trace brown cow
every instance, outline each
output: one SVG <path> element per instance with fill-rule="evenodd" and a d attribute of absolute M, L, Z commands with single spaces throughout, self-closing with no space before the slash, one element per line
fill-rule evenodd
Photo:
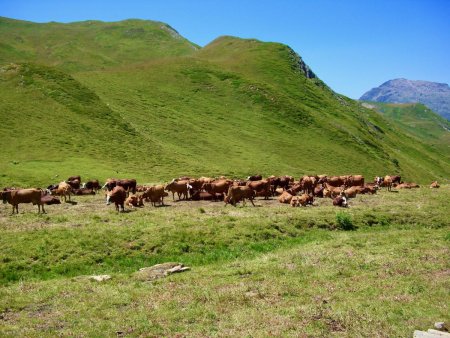
<path fill-rule="evenodd" d="M 205 177 L 203 176 L 198 179 L 198 180 L 202 181 L 204 183 L 210 183 L 214 181 L 214 179 L 210 177 Z"/>
<path fill-rule="evenodd" d="M 81 178 L 78 174 L 77 176 L 71 176 L 66 180 L 68 181 L 72 181 L 79 180 L 77 181 L 81 182 Z"/>
<path fill-rule="evenodd" d="M 388 191 L 391 191 L 392 190 L 392 186 L 393 182 L 391 176 L 387 175 L 386 175 L 383 180 L 383 185 L 387 187 Z"/>
<path fill-rule="evenodd" d="M 405 189 L 418 188 L 421 187 L 417 184 L 416 183 L 412 183 L 402 182 L 403 183 L 392 185 L 397 189 Z"/>
<path fill-rule="evenodd" d="M 348 199 L 349 198 L 355 198 L 358 192 L 358 190 L 360 187 L 355 186 L 351 186 L 351 187 L 344 190 L 343 192 L 344 196 Z"/>
<path fill-rule="evenodd" d="M 62 196 L 64 197 L 64 201 L 67 202 L 67 195 L 70 202 L 71 199 L 72 187 L 66 182 L 60 182 L 55 190 L 51 190 L 51 194 L 54 195 Z"/>
<path fill-rule="evenodd" d="M 302 191 L 302 187 L 300 183 L 298 182 L 296 183 L 294 183 L 289 189 L 285 190 L 292 195 L 296 195 L 298 192 Z"/>
<path fill-rule="evenodd" d="M 205 182 L 203 180 L 199 179 L 190 179 L 189 181 L 189 185 L 191 186 L 194 191 L 201 190 L 203 185 Z"/>
<path fill-rule="evenodd" d="M 327 183 L 325 184 L 325 188 L 323 191 L 323 196 L 325 197 L 329 197 L 333 198 L 339 195 L 343 192 L 343 188 L 341 187 L 336 187 L 332 186 Z"/>
<path fill-rule="evenodd" d="M 346 187 L 359 186 L 364 186 L 364 177 L 361 175 L 352 175 L 348 176 L 345 182 Z"/>
<path fill-rule="evenodd" d="M 347 200 L 345 196 L 338 196 L 333 199 L 333 205 L 336 206 L 343 207 L 347 207 L 348 205 Z"/>
<path fill-rule="evenodd" d="M 80 187 L 81 185 L 79 180 L 73 180 L 69 181 L 66 181 L 66 183 L 68 183 L 72 188 L 73 189 L 80 189 Z"/>
<path fill-rule="evenodd" d="M 156 185 L 148 188 L 143 194 L 143 198 L 150 200 L 151 204 L 156 207 L 156 205 L 157 201 L 160 205 L 164 205 L 164 200 L 163 202 L 164 197 L 168 196 L 168 192 L 165 192 L 165 188 L 164 185 Z"/>
<path fill-rule="evenodd" d="M 279 197 L 278 195 L 278 200 L 280 203 L 284 203 L 289 204 L 294 196 L 288 192 L 286 191 L 284 191 Z"/>
<path fill-rule="evenodd" d="M 395 183 L 400 184 L 401 182 L 401 176 L 399 175 L 391 175 L 390 177 L 391 179 L 393 184 Z"/>
<path fill-rule="evenodd" d="M 314 189 L 314 196 L 322 198 L 324 197 L 323 193 L 325 188 L 323 185 L 324 184 L 318 184 Z"/>
<path fill-rule="evenodd" d="M 344 178 L 346 178 L 346 176 L 331 176 L 333 177 L 328 177 L 325 182 L 330 186 L 335 187 L 341 187 L 345 182 Z"/>
<path fill-rule="evenodd" d="M 248 198 L 254 207 L 255 205 L 253 201 L 255 197 L 255 191 L 253 191 L 250 187 L 246 186 L 230 186 L 230 187 L 227 194 L 224 198 L 225 206 L 229 203 L 236 207 L 236 203 L 240 202 L 241 200 L 243 201 L 243 205 L 245 205 L 246 198 L 247 200 Z"/>
<path fill-rule="evenodd" d="M 95 195 L 96 193 L 93 189 L 81 188 L 79 189 L 72 189 L 73 194 L 76 195 Z"/>
<path fill-rule="evenodd" d="M 234 180 L 233 181 L 233 186 L 246 186 L 247 182 L 247 181 L 240 179 L 236 179 Z"/>
<path fill-rule="evenodd" d="M 82 184 L 82 188 L 89 189 L 93 190 L 97 192 L 101 188 L 98 180 L 96 179 L 94 180 L 90 180 Z"/>
<path fill-rule="evenodd" d="M 124 203 L 127 197 L 127 193 L 123 187 L 121 186 L 117 186 L 112 189 L 112 191 L 107 192 L 106 197 L 106 204 L 108 205 L 112 202 L 116 203 L 115 204 L 116 210 L 119 211 L 119 205 L 121 208 L 123 212 L 124 210 Z"/>
<path fill-rule="evenodd" d="M 291 199 L 290 203 L 292 207 L 306 206 L 308 204 L 312 205 L 314 201 L 314 198 L 312 194 L 303 194 L 300 196 L 295 196 Z"/>
<path fill-rule="evenodd" d="M 376 194 L 378 187 L 377 185 L 371 184 L 367 184 L 362 187 L 355 187 L 358 194 Z"/>
<path fill-rule="evenodd" d="M 188 199 L 188 191 L 191 187 L 188 180 L 183 180 L 179 181 L 174 180 L 165 186 L 165 190 L 168 191 L 172 192 L 173 196 L 173 200 L 175 200 L 174 197 L 175 191 L 178 195 L 178 199 L 181 200 L 181 196 L 184 195 L 183 199 Z"/>
<path fill-rule="evenodd" d="M 44 204 L 41 200 L 42 195 L 42 191 L 38 189 L 20 189 L 16 190 L 1 191 L 1 195 L 4 204 L 8 203 L 12 205 L 13 210 L 12 212 L 14 215 L 14 209 L 18 215 L 18 205 L 21 203 L 31 203 L 34 205 L 38 204 L 38 213 L 41 213 L 41 207 L 42 205 L 42 213 L 45 213 Z"/>
<path fill-rule="evenodd" d="M 264 199 L 268 199 L 271 195 L 271 182 L 270 178 L 265 180 L 253 181 L 249 181 L 247 182 L 247 186 L 249 187 L 257 193 L 264 197 Z"/>
<path fill-rule="evenodd" d="M 437 181 L 433 181 L 430 186 L 430 188 L 439 188 L 440 186 Z"/>
<path fill-rule="evenodd" d="M 317 175 L 318 180 L 317 183 L 320 184 L 324 184 L 326 182 L 328 177 L 326 176 L 328 175 Z"/>
<path fill-rule="evenodd" d="M 219 194 L 213 195 L 205 191 L 196 190 L 192 190 L 190 199 L 194 201 L 204 200 L 208 200 L 208 201 L 212 200 L 216 201 L 224 197 L 223 194 Z"/>
<path fill-rule="evenodd" d="M 293 180 L 293 178 L 294 177 L 285 175 L 286 176 L 281 176 L 277 177 L 273 176 L 271 177 L 272 193 L 274 195 L 277 188 L 279 187 L 283 189 L 283 190 L 287 190 L 289 187 L 289 186 Z"/>
<path fill-rule="evenodd" d="M 215 181 L 211 183 L 207 183 L 203 184 L 202 188 L 211 195 L 216 196 L 217 194 L 221 194 L 222 195 L 227 193 L 229 189 L 232 184 L 232 180 L 218 180 L 220 181 Z"/>
<path fill-rule="evenodd" d="M 300 184 L 302 189 L 304 193 L 309 194 L 314 192 L 314 189 L 317 183 L 317 181 L 315 177 L 313 176 L 308 176 L 304 175 L 300 180 Z"/>
<path fill-rule="evenodd" d="M 112 191 L 113 188 L 117 186 L 122 186 L 127 193 L 131 191 L 134 195 L 136 192 L 137 183 L 135 179 L 107 179 L 106 183 L 105 184 L 102 188 L 106 188 L 108 191 Z"/>
<path fill-rule="evenodd" d="M 144 206 L 143 201 L 143 196 L 141 195 L 129 195 L 125 201 L 125 205 L 126 205 L 132 208 Z"/>
<path fill-rule="evenodd" d="M 44 194 L 46 195 L 41 195 L 41 203 L 43 204 L 50 205 L 57 204 L 61 204 L 61 202 L 59 198 L 55 196 L 50 196 L 52 195 Z"/>

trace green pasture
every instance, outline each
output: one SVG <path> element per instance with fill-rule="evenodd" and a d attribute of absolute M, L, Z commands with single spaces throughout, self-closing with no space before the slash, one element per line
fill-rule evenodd
<path fill-rule="evenodd" d="M 396 192 L 382 191 L 373 196 L 363 195 L 351 200 L 349 209 L 337 209 L 327 200 L 317 199 L 313 207 L 293 208 L 273 200 L 257 200 L 257 206 L 225 207 L 222 202 L 174 202 L 169 198 L 166 207 L 144 207 L 117 214 L 113 206 L 106 206 L 102 196 L 74 197 L 74 203 L 48 206 L 46 215 L 38 215 L 32 205 L 20 205 L 20 215 L 11 215 L 10 205 L 0 208 L 1 253 L 0 262 L 0 331 L 2 336 L 46 336 L 65 335 L 110 336 L 120 332 L 132 336 L 146 335 L 171 336 L 182 334 L 193 336 L 254 336 L 281 335 L 408 336 L 416 329 L 430 328 L 435 321 L 448 320 L 450 239 L 448 211 L 449 186 L 434 190 L 427 187 Z M 137 280 L 134 274 L 139 268 L 170 261 L 181 262 L 190 267 L 190 271 L 149 282 Z M 100 283 L 88 280 L 87 275 L 110 274 L 111 280 Z M 350 223 L 352 230 L 343 231 L 343 220 Z"/>

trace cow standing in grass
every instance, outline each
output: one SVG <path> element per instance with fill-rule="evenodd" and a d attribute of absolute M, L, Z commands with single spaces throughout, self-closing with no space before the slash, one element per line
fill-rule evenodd
<path fill-rule="evenodd" d="M 253 201 L 256 195 L 255 191 L 253 191 L 250 187 L 246 186 L 230 186 L 230 187 L 227 194 L 224 198 L 225 206 L 229 203 L 236 207 L 236 203 L 240 202 L 242 200 L 244 205 L 245 205 L 245 201 L 247 198 L 251 202 L 254 207 L 255 205 Z"/>
<path fill-rule="evenodd" d="M 121 208 L 123 212 L 124 210 L 124 204 L 127 197 L 127 193 L 123 187 L 121 186 L 116 186 L 109 192 L 107 192 L 106 197 L 106 203 L 108 206 L 111 202 L 115 203 L 116 210 L 119 211 L 119 205 Z"/>
<path fill-rule="evenodd" d="M 164 185 L 157 185 L 149 187 L 147 189 L 142 195 L 143 198 L 150 201 L 152 205 L 156 207 L 156 203 L 160 203 L 159 204 L 164 206 L 164 197 L 168 196 L 168 192 L 165 192 L 165 188 Z"/>
<path fill-rule="evenodd" d="M 18 205 L 21 203 L 31 203 L 34 205 L 38 204 L 38 213 L 41 213 L 41 207 L 42 205 L 42 213 L 45 213 L 44 204 L 45 203 L 41 201 L 41 197 L 43 193 L 40 189 L 20 189 L 16 190 L 2 191 L 1 195 L 4 204 L 8 203 L 12 205 L 13 209 L 13 215 L 15 210 L 18 215 Z"/>
<path fill-rule="evenodd" d="M 165 190 L 168 191 L 172 192 L 173 196 L 173 200 L 175 200 L 174 195 L 176 192 L 179 200 L 181 200 L 181 196 L 183 196 L 183 199 L 188 199 L 188 190 L 192 188 L 189 184 L 189 180 L 184 180 L 178 181 L 174 179 L 170 183 L 165 186 Z"/>

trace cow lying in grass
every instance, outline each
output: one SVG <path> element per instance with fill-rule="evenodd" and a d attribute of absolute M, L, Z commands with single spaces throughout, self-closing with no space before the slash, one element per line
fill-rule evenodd
<path fill-rule="evenodd" d="M 439 188 L 440 186 L 437 181 L 433 181 L 430 186 L 430 188 Z"/>
<path fill-rule="evenodd" d="M 346 207 L 348 206 L 347 199 L 345 196 L 341 195 L 339 195 L 333 199 L 333 205 L 336 206 L 342 207 Z"/>
<path fill-rule="evenodd" d="M 305 206 L 309 204 L 312 205 L 314 201 L 314 198 L 312 194 L 307 194 L 305 193 L 300 196 L 293 196 L 290 202 L 290 205 L 293 207 Z"/>
<path fill-rule="evenodd" d="M 129 195 L 125 201 L 125 205 L 129 206 L 131 208 L 144 206 L 143 199 L 142 195 Z"/>

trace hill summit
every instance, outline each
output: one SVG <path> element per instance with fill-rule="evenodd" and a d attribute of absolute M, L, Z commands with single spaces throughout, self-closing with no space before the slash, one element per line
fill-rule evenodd
<path fill-rule="evenodd" d="M 360 100 L 367 101 L 371 101 L 389 103 L 420 103 L 424 104 L 448 120 L 450 120 L 450 88 L 448 84 L 425 81 L 417 81 L 400 78 L 387 81 L 378 87 L 372 89 L 361 96 Z"/>

